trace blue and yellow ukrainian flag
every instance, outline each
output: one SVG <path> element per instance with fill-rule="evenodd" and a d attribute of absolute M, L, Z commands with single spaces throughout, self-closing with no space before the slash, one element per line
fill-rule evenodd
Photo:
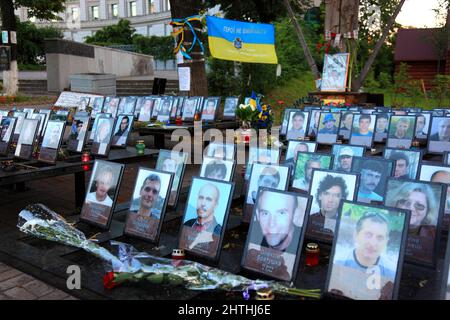
<path fill-rule="evenodd" d="M 224 19 L 211 16 L 207 16 L 206 19 L 208 31 L 208 38 L 210 51 L 212 56 L 219 59 L 255 63 L 260 63 L 277 64 L 278 62 L 274 45 L 275 41 L 275 35 L 274 26 L 270 24 L 250 23 Z"/>

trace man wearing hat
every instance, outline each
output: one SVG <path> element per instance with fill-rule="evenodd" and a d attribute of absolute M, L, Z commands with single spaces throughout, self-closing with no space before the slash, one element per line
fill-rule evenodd
<path fill-rule="evenodd" d="M 349 172 L 351 171 L 352 161 L 354 154 L 353 150 L 349 147 L 345 147 L 341 149 L 341 150 L 338 157 L 338 166 L 337 170 L 340 171 Z"/>
<path fill-rule="evenodd" d="M 322 123 L 324 126 L 323 128 L 319 130 L 319 133 L 322 134 L 337 134 L 338 129 L 336 125 L 335 126 L 336 120 L 331 113 L 327 113 L 325 116 L 325 117 L 322 122 Z"/>

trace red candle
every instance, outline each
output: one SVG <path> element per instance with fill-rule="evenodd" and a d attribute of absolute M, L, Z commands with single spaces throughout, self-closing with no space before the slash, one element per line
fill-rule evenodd
<path fill-rule="evenodd" d="M 90 156 L 88 152 L 84 152 L 82 155 L 82 162 L 89 162 L 90 160 Z"/>
<path fill-rule="evenodd" d="M 310 267 L 313 267 L 318 265 L 319 263 L 319 251 L 320 253 L 319 246 L 315 243 L 308 243 L 306 247 L 306 265 Z"/>

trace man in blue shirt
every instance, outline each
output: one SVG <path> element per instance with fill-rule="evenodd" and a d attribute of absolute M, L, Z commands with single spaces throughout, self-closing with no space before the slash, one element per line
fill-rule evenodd
<path fill-rule="evenodd" d="M 383 171 L 383 167 L 379 162 L 371 160 L 362 162 L 360 170 L 361 174 L 360 179 L 360 184 L 358 192 L 358 201 L 361 202 L 369 203 L 372 201 L 383 201 L 383 197 L 373 191 L 378 187 Z"/>

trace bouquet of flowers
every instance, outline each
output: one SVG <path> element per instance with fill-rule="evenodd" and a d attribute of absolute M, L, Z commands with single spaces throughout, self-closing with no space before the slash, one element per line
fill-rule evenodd
<path fill-rule="evenodd" d="M 236 116 L 242 121 L 244 129 L 248 129 L 251 127 L 256 130 L 261 129 L 270 129 L 272 125 L 273 121 L 273 114 L 270 105 L 266 104 L 261 104 L 261 98 L 256 96 L 257 95 L 252 91 L 252 95 L 248 103 L 249 104 L 241 104 L 236 110 Z"/>

